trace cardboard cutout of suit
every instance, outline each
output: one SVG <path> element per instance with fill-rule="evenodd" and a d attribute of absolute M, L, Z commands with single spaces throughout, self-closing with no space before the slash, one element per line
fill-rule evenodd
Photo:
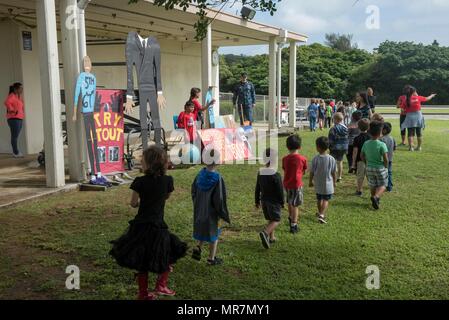
<path fill-rule="evenodd" d="M 140 118 L 143 149 L 148 148 L 148 134 L 150 129 L 147 118 L 148 117 L 147 104 L 149 103 L 156 145 L 162 146 L 162 128 L 160 118 L 160 109 L 164 108 L 165 104 L 165 99 L 162 94 L 161 69 L 161 52 L 160 45 L 156 38 L 152 37 L 144 39 L 136 32 L 130 32 L 127 37 L 126 50 L 127 72 L 127 93 L 126 112 L 130 113 L 134 104 L 132 100 L 134 96 L 134 89 L 133 66 L 136 68 L 139 93 L 140 109 Z"/>

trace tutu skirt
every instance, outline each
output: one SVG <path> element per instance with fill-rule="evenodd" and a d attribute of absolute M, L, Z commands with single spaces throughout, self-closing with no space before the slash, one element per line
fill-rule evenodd
<path fill-rule="evenodd" d="M 142 272 L 150 272 L 160 274 L 169 270 L 169 266 L 176 263 L 178 260 L 186 255 L 187 248 L 187 244 L 183 242 L 175 235 L 169 232 L 168 228 L 162 228 L 150 223 L 131 223 L 127 231 L 118 239 L 110 242 L 113 244 L 110 254 L 117 262 L 120 266 Z"/>

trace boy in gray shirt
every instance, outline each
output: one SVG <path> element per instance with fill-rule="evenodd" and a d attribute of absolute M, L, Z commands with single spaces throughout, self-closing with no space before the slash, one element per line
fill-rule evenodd
<path fill-rule="evenodd" d="M 383 130 L 382 135 L 383 133 L 383 137 L 380 139 L 387 145 L 388 151 L 388 162 L 389 160 L 388 169 L 388 185 L 386 190 L 390 193 L 393 189 L 392 174 L 392 166 L 394 153 L 396 150 L 396 143 L 394 138 L 390 136 L 390 135 L 392 131 L 392 127 L 391 123 L 386 122 L 388 123 L 384 123 Z"/>
<path fill-rule="evenodd" d="M 337 173 L 337 163 L 334 157 L 327 154 L 327 150 L 329 149 L 329 139 L 325 137 L 321 137 L 316 140 L 316 147 L 319 154 L 313 159 L 310 174 L 309 186 L 314 187 L 317 195 L 317 200 L 318 212 L 317 216 L 320 223 L 325 224 L 327 223 L 326 218 L 326 212 L 335 190 L 337 178 L 336 171 Z"/>

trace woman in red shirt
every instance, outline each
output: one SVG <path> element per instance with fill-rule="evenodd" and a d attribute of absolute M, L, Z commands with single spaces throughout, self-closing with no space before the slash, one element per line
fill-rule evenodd
<path fill-rule="evenodd" d="M 204 123 L 204 119 L 202 113 L 204 111 L 208 110 L 209 107 L 215 104 L 216 100 L 211 100 L 207 106 L 202 106 L 199 100 L 201 96 L 201 89 L 197 88 L 192 88 L 191 91 L 189 100 L 194 103 L 194 109 L 193 114 L 194 112 L 195 121 L 201 121 L 202 126 Z"/>
<path fill-rule="evenodd" d="M 420 105 L 424 102 L 432 100 L 437 94 L 433 94 L 428 97 L 419 96 L 415 87 L 411 86 L 406 86 L 405 90 L 405 95 L 401 96 L 398 101 L 397 105 L 401 108 L 403 112 L 406 116 L 401 126 L 401 130 L 408 130 L 409 151 L 415 151 L 414 144 L 414 136 L 416 135 L 418 139 L 418 144 L 417 151 L 421 151 L 422 145 L 422 129 L 425 127 L 424 118 L 421 111 L 422 106 Z"/>
<path fill-rule="evenodd" d="M 14 83 L 9 90 L 9 94 L 7 98 L 4 103 L 7 112 L 6 115 L 7 121 L 10 128 L 11 134 L 11 143 L 13 151 L 13 156 L 16 158 L 20 158 L 24 155 L 19 151 L 18 146 L 18 140 L 20 133 L 22 129 L 24 116 L 24 105 L 22 96 L 23 92 L 23 87 L 21 83 Z"/>

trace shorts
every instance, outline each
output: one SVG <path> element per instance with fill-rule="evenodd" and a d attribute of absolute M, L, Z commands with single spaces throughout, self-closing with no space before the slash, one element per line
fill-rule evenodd
<path fill-rule="evenodd" d="M 365 162 L 361 161 L 357 162 L 357 180 L 360 185 L 363 184 L 364 181 L 366 176 L 366 166 Z"/>
<path fill-rule="evenodd" d="M 298 189 L 296 189 L 286 190 L 287 196 L 287 203 L 292 206 L 294 207 L 298 207 L 302 205 L 303 203 L 304 197 L 303 193 L 303 189 L 302 187 Z"/>
<path fill-rule="evenodd" d="M 317 195 L 317 200 L 320 201 L 329 201 L 331 200 L 333 196 L 332 194 L 328 195 L 323 195 L 317 194 L 316 197 Z"/>
<path fill-rule="evenodd" d="M 366 170 L 367 173 L 368 183 L 371 189 L 372 188 L 387 187 L 388 185 L 388 169 L 386 168 L 369 168 L 369 166 Z"/>
<path fill-rule="evenodd" d="M 276 204 L 268 202 L 263 202 L 262 200 L 262 208 L 264 215 L 265 219 L 268 221 L 280 222 L 281 220 L 281 211 L 282 209 L 280 204 Z"/>
<path fill-rule="evenodd" d="M 335 160 L 339 162 L 342 161 L 343 161 L 344 157 L 347 153 L 347 150 L 331 150 L 330 155 L 335 158 Z"/>

